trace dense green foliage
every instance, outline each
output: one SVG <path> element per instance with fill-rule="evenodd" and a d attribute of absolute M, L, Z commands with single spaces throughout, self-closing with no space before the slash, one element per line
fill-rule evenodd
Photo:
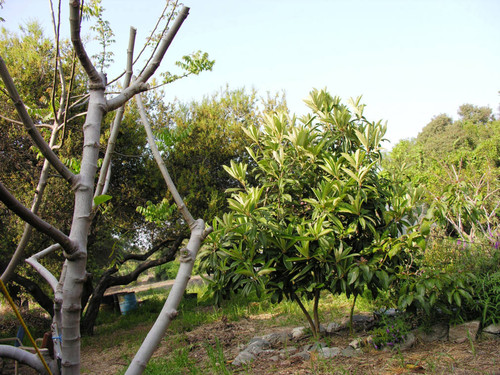
<path fill-rule="evenodd" d="M 385 163 L 385 169 L 399 175 L 401 179 L 424 188 L 428 215 L 434 221 L 425 256 L 418 260 L 419 273 L 407 275 L 401 281 L 401 288 L 397 292 L 404 305 L 423 310 L 433 318 L 439 315 L 458 320 L 480 318 L 483 325 L 499 321 L 498 310 L 500 295 L 494 281 L 498 279 L 498 267 L 500 260 L 499 204 L 500 200 L 500 122 L 495 120 L 490 108 L 464 104 L 458 109 L 459 120 L 454 121 L 447 115 L 436 116 L 422 131 L 416 139 L 401 141 L 394 147 Z"/>
<path fill-rule="evenodd" d="M 498 178 L 500 170 L 500 121 L 491 120 L 491 109 L 484 107 L 477 107 L 465 104 L 459 108 L 460 120 L 454 121 L 446 115 L 438 115 L 425 127 L 416 139 L 401 141 L 393 148 L 385 165 L 386 169 L 394 171 L 415 185 L 425 187 L 427 205 L 435 209 L 441 225 L 446 228 L 446 233 L 470 242 L 482 237 L 487 237 L 489 232 L 498 225 L 498 208 L 500 182 Z"/>
<path fill-rule="evenodd" d="M 230 212 L 214 222 L 214 230 L 203 258 L 203 263 L 215 268 L 213 284 L 217 296 L 224 297 L 231 290 L 266 292 L 276 303 L 286 298 L 299 303 L 315 334 L 319 333 L 319 325 L 317 308 L 321 291 L 326 290 L 334 294 L 344 293 L 356 296 L 369 290 L 375 298 L 380 290 L 388 289 L 396 274 L 412 269 L 412 253 L 419 253 L 425 244 L 421 235 L 414 227 L 420 214 L 418 190 L 408 190 L 389 175 L 380 173 L 381 142 L 386 128 L 379 122 L 369 122 L 363 115 L 363 107 L 358 101 L 351 102 L 352 110 L 324 91 L 313 91 L 307 103 L 313 113 L 299 120 L 281 113 L 266 116 L 260 125 L 244 128 L 253 145 L 247 148 L 253 164 L 237 161 L 224 168 L 241 186 L 232 190 L 232 197 L 228 200 Z M 302 297 L 315 301 L 312 317 L 300 302 Z"/>

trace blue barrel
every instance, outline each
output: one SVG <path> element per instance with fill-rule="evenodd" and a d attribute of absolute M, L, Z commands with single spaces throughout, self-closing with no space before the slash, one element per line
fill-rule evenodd
<path fill-rule="evenodd" d="M 135 292 L 131 292 L 129 293 L 125 293 L 118 296 L 119 305 L 121 314 L 124 315 L 128 313 L 130 311 L 137 309 L 137 302 Z"/>

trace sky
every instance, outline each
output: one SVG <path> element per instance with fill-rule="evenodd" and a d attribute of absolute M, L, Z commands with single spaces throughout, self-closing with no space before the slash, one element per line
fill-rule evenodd
<path fill-rule="evenodd" d="M 365 115 L 370 121 L 387 120 L 388 130 L 386 136 L 392 145 L 403 139 L 415 137 L 434 116 L 445 113 L 457 120 L 457 108 L 464 103 L 491 107 L 498 116 L 500 98 L 500 0 L 211 0 L 184 0 L 191 11 L 166 55 L 165 69 L 175 72 L 174 62 L 184 56 L 198 50 L 206 52 L 216 61 L 213 71 L 175 82 L 167 87 L 165 100 L 177 99 L 187 102 L 209 96 L 226 87 L 254 89 L 263 97 L 268 93 L 285 92 L 290 110 L 298 115 L 306 114 L 307 108 L 303 102 L 313 88 L 326 89 L 333 95 L 339 96 L 346 102 L 349 97 L 363 96 L 362 102 L 366 104 Z M 165 3 L 159 0 L 103 0 L 104 14 L 115 34 L 115 67 L 107 74 L 111 78 L 123 70 L 130 25 L 138 28 L 137 45 L 144 40 L 153 27 Z M 2 26 L 15 31 L 20 24 L 37 18 L 51 36 L 50 9 L 46 0 L 6 0 L 0 15 L 6 20 Z M 63 33 L 69 34 L 67 18 L 67 0 L 63 0 Z M 84 24 L 81 31 L 85 34 L 89 25 Z"/>

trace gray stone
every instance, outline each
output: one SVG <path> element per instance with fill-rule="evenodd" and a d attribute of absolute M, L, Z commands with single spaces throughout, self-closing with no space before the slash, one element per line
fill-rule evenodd
<path fill-rule="evenodd" d="M 291 335 L 285 332 L 281 332 L 279 333 L 273 333 L 262 336 L 262 340 L 264 340 L 269 342 L 271 346 L 276 346 L 282 344 L 284 344 L 291 339 Z"/>
<path fill-rule="evenodd" d="M 256 337 L 258 338 L 253 338 L 248 345 L 245 350 L 255 355 L 259 354 L 260 353 L 266 349 L 269 349 L 271 345 L 270 345 L 269 341 Z"/>
<path fill-rule="evenodd" d="M 483 333 L 484 332 L 492 334 L 496 334 L 500 335 L 500 324 L 491 324 L 483 329 Z"/>
<path fill-rule="evenodd" d="M 438 341 L 448 341 L 448 325 L 441 323 L 442 324 L 437 324 L 424 331 L 420 330 L 415 331 L 416 337 L 426 343 Z"/>
<path fill-rule="evenodd" d="M 395 317 L 397 314 L 397 310 L 393 308 L 388 308 L 390 309 L 385 310 L 383 314 L 390 317 Z"/>
<path fill-rule="evenodd" d="M 267 350 L 263 350 L 258 354 L 262 353 L 263 354 L 273 354 L 277 352 L 275 349 L 265 349 Z"/>
<path fill-rule="evenodd" d="M 331 323 L 330 323 L 325 327 L 325 331 L 330 334 L 336 332 L 340 331 L 342 328 L 342 326 L 340 324 L 333 322 Z"/>
<path fill-rule="evenodd" d="M 493 340 L 500 340 L 500 324 L 494 325 L 496 324 L 491 324 L 483 329 L 482 336 L 483 338 Z"/>
<path fill-rule="evenodd" d="M 388 308 L 383 308 L 376 311 L 375 310 L 374 315 L 378 317 L 384 316 L 394 318 L 398 314 L 398 310 L 397 310 L 393 308 L 386 309 Z"/>
<path fill-rule="evenodd" d="M 305 336 L 306 332 L 306 327 L 300 326 L 302 327 L 297 327 L 293 329 L 291 335 L 292 333 L 292 338 L 296 340 Z"/>
<path fill-rule="evenodd" d="M 309 352 L 313 351 L 317 351 L 320 349 L 326 348 L 327 346 L 325 343 L 321 342 L 317 342 L 313 344 L 306 345 L 303 347 L 303 351 L 307 351 Z"/>
<path fill-rule="evenodd" d="M 360 347 L 360 338 L 358 338 L 354 340 L 349 343 L 349 346 L 355 349 Z"/>
<path fill-rule="evenodd" d="M 353 315 L 353 329 L 357 331 L 363 331 L 361 330 L 367 331 L 372 328 L 375 324 L 375 319 L 373 315 Z M 349 316 L 345 316 L 340 324 L 343 330 L 349 326 L 350 319 Z"/>
<path fill-rule="evenodd" d="M 290 357 L 291 360 L 295 359 L 308 360 L 310 359 L 310 353 L 307 352 L 307 351 L 304 351 L 297 353 Z"/>
<path fill-rule="evenodd" d="M 279 351 L 280 355 L 280 356 L 285 357 L 289 356 L 297 352 L 298 350 L 297 348 L 292 346 L 292 347 L 285 348 Z"/>
<path fill-rule="evenodd" d="M 270 361 L 277 362 L 280 360 L 280 356 L 273 356 L 269 358 Z"/>
<path fill-rule="evenodd" d="M 352 348 L 354 347 L 348 346 L 341 351 L 341 355 L 345 357 L 354 357 L 360 354 L 361 350 L 357 349 Z"/>
<path fill-rule="evenodd" d="M 243 351 L 238 354 L 238 356 L 233 360 L 232 364 L 235 366 L 241 366 L 242 364 L 246 364 L 251 362 L 257 357 L 251 353 L 247 351 Z"/>
<path fill-rule="evenodd" d="M 318 350 L 318 356 L 324 358 L 332 358 L 339 355 L 341 353 L 341 349 L 337 347 L 326 347 Z"/>
<path fill-rule="evenodd" d="M 480 321 L 472 321 L 470 322 L 464 323 L 456 326 L 450 327 L 449 332 L 449 340 L 453 342 L 460 343 L 467 341 L 469 338 L 475 341 L 477 336 L 478 331 L 480 326 Z"/>
<path fill-rule="evenodd" d="M 406 350 L 412 347 L 414 344 L 416 340 L 416 335 L 411 332 L 405 336 L 404 340 L 400 345 L 400 349 L 402 350 Z"/>

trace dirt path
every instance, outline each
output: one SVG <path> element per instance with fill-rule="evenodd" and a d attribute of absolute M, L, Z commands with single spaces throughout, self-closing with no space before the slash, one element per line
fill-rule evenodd
<path fill-rule="evenodd" d="M 172 287 L 175 280 L 165 280 L 167 281 L 153 282 L 141 282 L 137 285 L 133 286 L 119 286 L 111 287 L 107 289 L 104 295 L 106 296 L 111 295 L 118 293 L 140 292 L 152 289 L 168 289 Z M 196 276 L 192 276 L 188 283 L 188 286 L 192 285 L 196 285 L 204 283 L 204 280 L 198 275 L 194 275 Z"/>

